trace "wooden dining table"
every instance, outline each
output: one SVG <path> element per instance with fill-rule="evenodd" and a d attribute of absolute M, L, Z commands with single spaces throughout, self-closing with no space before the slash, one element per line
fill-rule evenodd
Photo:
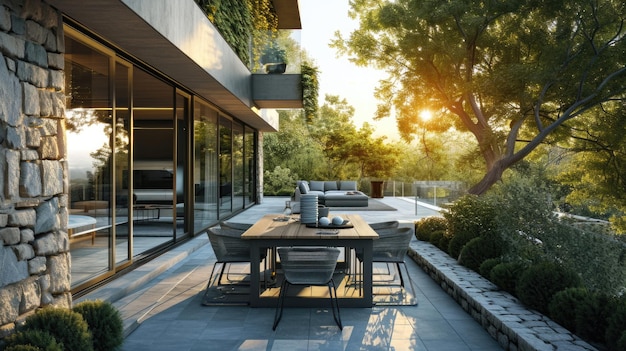
<path fill-rule="evenodd" d="M 344 247 L 347 253 L 350 248 L 363 250 L 362 293 L 347 296 L 340 296 L 339 302 L 342 307 L 371 307 L 373 299 L 372 282 L 372 254 L 373 240 L 377 239 L 378 235 L 361 216 L 354 214 L 341 214 L 335 215 L 344 218 L 347 228 L 326 228 L 310 227 L 299 222 L 299 216 L 294 216 L 287 220 L 280 214 L 267 214 L 257 222 L 242 235 L 242 239 L 249 240 L 251 245 L 250 254 L 251 265 L 250 282 L 250 307 L 276 307 L 276 295 L 266 296 L 262 294 L 260 279 L 260 268 L 261 258 L 260 254 L 261 248 L 270 248 L 296 246 L 315 246 Z M 327 297 L 300 299 L 301 306 L 308 306 L 322 304 L 327 304 Z"/>

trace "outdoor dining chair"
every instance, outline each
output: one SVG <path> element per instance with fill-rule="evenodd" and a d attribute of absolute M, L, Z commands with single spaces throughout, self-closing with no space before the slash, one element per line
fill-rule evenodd
<path fill-rule="evenodd" d="M 409 244 L 413 236 L 413 228 L 403 227 L 401 228 L 390 228 L 376 230 L 380 237 L 373 242 L 373 262 L 380 262 L 394 265 L 397 269 L 398 274 L 401 286 L 406 288 L 406 284 L 402 272 L 402 265 L 407 273 L 406 275 L 408 279 L 409 287 L 413 290 L 411 279 L 404 260 L 409 247 Z M 355 268 L 355 281 L 359 273 L 356 268 L 361 268 L 363 257 L 363 250 L 356 250 L 355 254 L 358 261 Z"/>
<path fill-rule="evenodd" d="M 207 233 L 212 247 L 217 259 L 213 267 L 209 280 L 209 286 L 211 285 L 218 265 L 222 265 L 217 278 L 217 286 L 222 285 L 222 279 L 226 272 L 226 278 L 229 283 L 233 284 L 234 281 L 229 278 L 229 270 L 225 269 L 232 263 L 250 263 L 250 243 L 240 237 L 243 231 L 235 229 L 225 228 L 219 228 L 213 227 L 208 229 Z M 261 249 L 260 255 L 265 264 L 264 273 L 267 269 L 267 264 L 266 259 L 267 253 L 267 249 Z M 242 284 L 244 279 L 240 279 L 234 284 Z"/>
<path fill-rule="evenodd" d="M 243 223 L 222 221 L 221 221 L 220 222 L 220 227 L 223 228 L 239 230 L 239 231 L 244 232 L 249 229 L 252 225 L 253 224 Z"/>
<path fill-rule="evenodd" d="M 393 221 L 380 222 L 374 223 L 370 223 L 369 225 L 372 229 L 376 231 L 377 230 L 392 228 L 398 228 L 399 224 L 399 221 L 395 220 Z"/>
<path fill-rule="evenodd" d="M 340 315 L 336 287 L 333 277 L 340 251 L 338 248 L 322 247 L 279 247 L 278 251 L 284 275 L 274 319 L 273 330 L 275 330 L 282 317 L 285 298 L 289 285 L 328 286 L 330 296 L 330 300 L 334 319 L 341 331 L 343 328 Z"/>

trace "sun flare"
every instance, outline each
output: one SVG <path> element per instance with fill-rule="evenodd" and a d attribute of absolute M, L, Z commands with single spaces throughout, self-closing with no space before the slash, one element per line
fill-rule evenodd
<path fill-rule="evenodd" d="M 423 110 L 419 112 L 419 117 L 424 121 L 429 121 L 433 116 L 432 112 L 429 110 Z"/>

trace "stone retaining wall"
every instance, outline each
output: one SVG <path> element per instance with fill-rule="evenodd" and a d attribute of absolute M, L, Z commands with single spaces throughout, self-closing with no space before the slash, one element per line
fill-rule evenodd
<path fill-rule="evenodd" d="M 475 272 L 460 265 L 448 255 L 430 243 L 419 241 L 411 244 L 409 254 L 426 273 L 432 278 L 467 312 L 488 331 L 491 336 L 506 350 L 518 351 L 546 351 L 550 350 L 587 351 L 596 349 L 553 321 L 542 314 L 528 309 L 512 295 L 500 290 L 492 283 Z"/>
<path fill-rule="evenodd" d="M 52 305 L 71 307 L 69 242 L 67 232 L 67 174 L 64 114 L 65 105 L 64 86 L 64 40 L 61 14 L 41 0 L 0 0 L 0 339 L 14 331 L 15 325 L 42 306 Z"/>

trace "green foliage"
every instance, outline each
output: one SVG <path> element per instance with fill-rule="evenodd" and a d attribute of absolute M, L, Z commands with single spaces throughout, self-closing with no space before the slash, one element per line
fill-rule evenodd
<path fill-rule="evenodd" d="M 518 298 L 526 305 L 544 314 L 548 314 L 548 305 L 553 296 L 558 292 L 570 287 L 580 287 L 582 283 L 578 275 L 559 264 L 552 262 L 543 262 L 533 265 L 524 271 L 519 279 L 516 289 Z"/>
<path fill-rule="evenodd" d="M 44 330 L 33 329 L 31 330 L 21 330 L 5 338 L 6 346 L 5 350 L 12 350 L 16 351 L 21 350 L 30 350 L 26 346 L 32 347 L 32 350 L 53 351 L 62 351 L 63 349 L 62 344 L 59 344 L 55 338 L 51 334 Z"/>
<path fill-rule="evenodd" d="M 576 334 L 582 338 L 595 342 L 605 342 L 605 335 L 608 325 L 608 319 L 611 314 L 616 308 L 618 301 L 616 298 L 610 296 L 605 293 L 596 291 L 587 295 L 585 299 L 579 302 L 576 308 Z"/>
<path fill-rule="evenodd" d="M 491 271 L 489 275 L 489 279 L 500 288 L 514 295 L 517 295 L 517 283 L 520 277 L 527 267 L 525 263 L 521 261 L 508 261 L 496 265 Z"/>
<path fill-rule="evenodd" d="M 626 331 L 626 297 L 622 296 L 613 307 L 614 308 L 608 319 L 608 323 L 605 334 L 605 340 L 607 347 L 611 350 L 623 350 L 618 348 L 619 341 L 622 337 Z"/>
<path fill-rule="evenodd" d="M 495 208 L 490 202 L 481 197 L 473 195 L 465 195 L 455 202 L 444 215 L 448 225 L 448 232 L 452 237 L 448 249 L 450 256 L 458 258 L 463 247 L 471 240 L 484 234 L 495 230 Z"/>
<path fill-rule="evenodd" d="M 445 233 L 443 230 L 438 230 L 430 233 L 430 234 L 427 241 L 434 245 L 443 250 L 439 245 L 441 241 L 444 237 Z"/>
<path fill-rule="evenodd" d="M 31 345 L 27 345 L 19 344 L 21 345 L 16 345 L 7 347 L 3 350 L 5 351 L 39 351 L 43 350 L 42 348 Z M 61 350 L 60 348 L 57 350 Z"/>
<path fill-rule="evenodd" d="M 117 309 L 111 304 L 107 302 L 98 300 L 99 301 L 84 301 L 74 306 L 72 310 L 80 314 L 87 323 L 93 338 L 93 347 L 95 351 L 109 351 L 118 350 L 124 342 L 123 331 L 123 321 Z"/>
<path fill-rule="evenodd" d="M 80 314 L 69 309 L 57 308 L 49 308 L 40 309 L 37 313 L 26 318 L 25 323 L 18 331 L 27 331 L 38 330 L 47 332 L 63 345 L 63 349 L 67 351 L 88 351 L 93 350 L 92 337 L 87 324 Z"/>
<path fill-rule="evenodd" d="M 570 288 L 557 292 L 550 301 L 548 305 L 548 309 L 550 318 L 573 333 L 576 333 L 576 324 L 577 306 L 579 306 L 582 301 L 588 299 L 589 293 L 586 288 L 578 288 Z"/>
<path fill-rule="evenodd" d="M 431 216 L 423 218 L 416 222 L 415 229 L 415 235 L 418 240 L 428 241 L 432 232 L 446 230 L 447 226 L 446 218 L 441 217 Z"/>
<path fill-rule="evenodd" d="M 291 173 L 290 169 L 286 168 L 282 168 L 279 166 L 277 166 L 271 171 L 266 170 L 264 174 L 264 193 L 267 195 L 290 195 L 293 193 L 296 182 L 298 179 L 298 175 Z"/>
<path fill-rule="evenodd" d="M 304 62 L 301 66 L 301 75 L 303 98 L 303 102 L 304 118 L 307 123 L 311 123 L 316 117 L 318 110 L 319 82 L 319 72 L 318 68 L 307 62 Z"/>
<path fill-rule="evenodd" d="M 484 277 L 488 279 L 489 279 L 491 271 L 492 271 L 494 267 L 501 263 L 502 263 L 502 261 L 501 257 L 497 257 L 495 258 L 490 258 L 483 261 L 479 268 L 479 273 Z"/>
<path fill-rule="evenodd" d="M 216 26 L 222 36 L 243 62 L 247 63 L 250 61 L 249 48 L 253 26 L 253 17 L 252 10 L 248 1 L 232 0 L 195 0 L 205 12 L 210 21 Z"/>
<path fill-rule="evenodd" d="M 459 256 L 459 263 L 479 273 L 481 264 L 488 259 L 500 257 L 504 250 L 503 242 L 496 233 L 486 233 L 481 236 L 471 240 L 463 247 Z"/>
<path fill-rule="evenodd" d="M 411 0 L 381 1 L 351 1 L 351 12 L 359 22 L 359 27 L 345 39 L 339 33 L 331 45 L 360 65 L 385 68 L 389 75 L 377 89 L 377 96 L 381 102 L 376 117 L 396 116 L 402 136 L 408 140 L 429 123 L 416 117 L 419 111 L 427 108 L 438 113 L 437 120 L 444 120 L 458 130 L 470 131 L 475 137 L 475 152 L 480 155 L 487 170 L 482 180 L 471 189 L 469 193 L 480 194 L 499 181 L 504 171 L 529 155 L 544 142 L 567 144 L 571 135 L 579 139 L 589 139 L 588 128 L 578 128 L 594 118 L 589 111 L 613 101 L 618 105 L 626 88 L 622 60 L 624 48 L 623 2 L 615 0 L 596 2 L 562 0 L 539 2 L 535 0 L 475 2 L 461 0 L 420 2 L 419 7 Z M 597 149 L 607 146 L 607 142 L 595 142 Z M 567 122 L 567 128 L 559 128 Z"/>

